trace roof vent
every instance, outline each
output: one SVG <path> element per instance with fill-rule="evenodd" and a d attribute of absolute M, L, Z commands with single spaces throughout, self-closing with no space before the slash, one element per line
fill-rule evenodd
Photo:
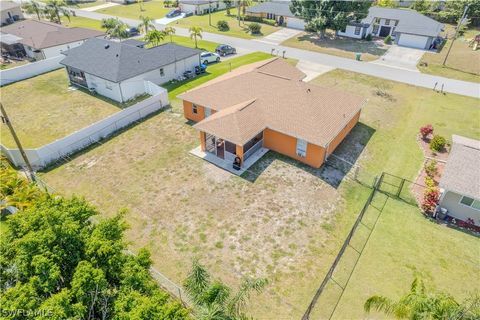
<path fill-rule="evenodd" d="M 107 49 L 110 47 L 109 43 L 108 45 L 107 43 L 104 48 Z"/>
<path fill-rule="evenodd" d="M 307 93 L 311 92 L 311 89 L 309 88 L 307 88 Z"/>

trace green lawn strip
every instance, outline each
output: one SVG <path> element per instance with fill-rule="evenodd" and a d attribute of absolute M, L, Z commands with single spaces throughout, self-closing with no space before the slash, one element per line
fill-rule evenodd
<path fill-rule="evenodd" d="M 192 48 L 195 48 L 195 44 L 194 40 L 189 37 L 179 36 L 175 35 L 172 35 L 172 41 L 177 44 L 180 45 Z M 198 49 L 203 51 L 207 51 L 214 52 L 216 48 L 218 45 L 218 43 L 199 39 L 201 40 L 197 40 Z M 162 44 L 170 42 L 170 36 L 166 36 Z"/>
<path fill-rule="evenodd" d="M 107 2 L 106 0 L 98 0 L 94 1 L 81 3 L 73 3 L 68 5 L 69 7 L 76 8 L 85 8 L 92 7 L 104 4 L 108 3 Z"/>
<path fill-rule="evenodd" d="M 248 25 L 250 22 L 243 23 L 239 26 L 235 13 L 235 10 L 231 10 L 232 15 L 226 15 L 226 11 L 219 11 L 211 14 L 211 26 L 209 23 L 209 15 L 195 15 L 172 22 L 170 25 L 175 27 L 176 26 L 187 28 L 194 26 L 201 27 L 204 32 L 214 33 L 248 39 L 256 38 L 260 38 L 278 30 L 280 28 L 261 23 L 261 35 L 251 35 L 248 31 Z M 229 26 L 229 31 L 220 31 L 217 27 L 217 22 L 221 20 L 226 20 Z"/>
<path fill-rule="evenodd" d="M 415 276 L 420 276 L 426 281 L 427 287 L 452 294 L 460 302 L 475 290 L 479 289 L 480 277 L 479 268 L 478 249 L 480 245 L 480 239 L 462 232 L 439 225 L 424 218 L 417 208 L 393 199 L 389 199 L 384 209 L 359 262 L 335 314 L 334 319 L 355 319 L 367 317 L 363 310 L 363 304 L 371 295 L 382 295 L 396 299 L 409 291 L 410 285 Z M 384 318 L 379 314 L 371 314 L 376 318 Z"/>
<path fill-rule="evenodd" d="M 445 66 L 444 67 L 443 62 L 451 45 L 451 40 L 447 41 L 439 53 L 429 52 L 425 53 L 419 62 L 417 67 L 421 72 L 455 79 L 473 82 L 480 82 L 480 49 L 473 51 L 473 47 L 469 47 L 469 42 L 479 33 L 479 29 L 470 29 L 465 32 L 466 33 L 454 42 Z M 453 26 L 448 25 L 446 27 L 448 34 L 452 37 L 454 33 Z"/>
<path fill-rule="evenodd" d="M 24 147 L 29 148 L 39 147 L 72 133 L 121 110 L 118 106 L 105 99 L 101 99 L 82 90 L 70 90 L 69 84 L 65 70 L 61 69 L 2 87 L 2 102 L 8 113 L 18 135 Z M 1 143 L 8 147 L 14 147 L 15 144 L 6 126 L 1 126 Z"/>
<path fill-rule="evenodd" d="M 163 2 L 159 1 L 151 1 L 149 2 L 145 2 L 142 4 L 138 3 L 134 3 L 126 5 L 119 5 L 97 10 L 96 12 L 104 14 L 138 20 L 140 16 L 145 16 L 149 17 L 153 19 L 159 19 L 164 17 L 173 8 L 164 8 Z"/>
<path fill-rule="evenodd" d="M 67 27 L 80 27 L 85 28 L 94 29 L 105 32 L 105 31 L 106 30 L 101 28 L 101 21 L 82 17 L 76 16 L 71 16 L 69 21 L 68 18 L 62 16 L 61 18 L 62 24 L 63 25 Z"/>
<path fill-rule="evenodd" d="M 296 36 L 291 38 L 283 42 L 282 45 L 312 51 L 353 59 L 356 59 L 356 53 L 361 53 L 361 60 L 366 61 L 372 61 L 377 59 L 387 51 L 388 47 L 381 45 L 379 45 L 373 41 L 361 40 L 343 37 L 335 37 L 332 32 L 328 32 L 326 38 L 320 40 L 317 34 L 304 32 Z"/>
<path fill-rule="evenodd" d="M 10 63 L 1 63 L 0 66 L 0 70 L 4 70 L 13 68 L 24 65 L 30 62 L 26 60 L 18 61 L 12 60 L 12 62 Z"/>

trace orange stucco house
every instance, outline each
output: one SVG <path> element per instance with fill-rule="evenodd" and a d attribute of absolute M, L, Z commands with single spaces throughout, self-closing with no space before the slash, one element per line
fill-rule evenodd
<path fill-rule="evenodd" d="M 288 156 L 316 168 L 320 167 L 356 124 L 359 120 L 361 109 L 365 102 L 364 98 L 336 89 L 319 87 L 302 81 L 305 74 L 281 58 L 274 58 L 238 68 L 203 85 L 177 96 L 183 100 L 184 114 L 186 119 L 196 122 L 194 127 L 199 130 L 201 150 L 226 161 L 233 162 L 235 158 L 242 165 L 251 156 L 261 148 L 272 150 Z"/>

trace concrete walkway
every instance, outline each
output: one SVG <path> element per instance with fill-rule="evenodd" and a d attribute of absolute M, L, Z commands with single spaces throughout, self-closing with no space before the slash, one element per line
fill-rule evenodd
<path fill-rule="evenodd" d="M 91 12 L 94 11 L 111 7 L 119 5 L 118 3 L 109 2 L 107 3 L 96 6 L 89 7 L 83 8 L 82 9 L 82 10 Z"/>
<path fill-rule="evenodd" d="M 308 82 L 312 80 L 322 74 L 332 70 L 336 68 L 329 66 L 315 63 L 303 60 L 301 60 L 297 63 L 296 67 L 307 75 L 303 80 L 304 82 Z"/>
<path fill-rule="evenodd" d="M 157 19 L 154 21 L 156 24 L 167 25 L 167 24 L 183 18 L 187 15 L 184 13 L 179 14 L 181 15 L 171 18 L 165 17 L 158 19 Z"/>
<path fill-rule="evenodd" d="M 228 44 L 232 46 L 246 49 L 252 51 L 259 51 L 271 53 L 273 48 L 279 52 L 286 51 L 286 57 L 288 57 L 329 66 L 335 68 L 356 72 L 376 77 L 431 89 L 437 84 L 437 88 L 444 86 L 444 92 L 451 93 L 480 98 L 480 84 L 436 76 L 393 67 L 385 65 L 369 63 L 305 50 L 261 42 L 205 32 L 203 32 L 203 39 L 214 42 Z M 107 17 L 112 17 L 107 15 L 75 9 L 76 15 L 98 20 Z M 184 28 L 176 27 L 176 35 L 185 36 L 189 36 L 189 30 Z M 120 18 L 123 21 L 131 25 L 138 25 L 139 21 L 130 19 Z M 165 25 L 156 24 L 158 29 L 163 29 Z"/>
<path fill-rule="evenodd" d="M 281 29 L 260 39 L 255 39 L 255 41 L 264 42 L 270 44 L 278 45 L 287 40 L 297 35 L 303 31 L 299 30 L 286 28 L 281 28 Z"/>

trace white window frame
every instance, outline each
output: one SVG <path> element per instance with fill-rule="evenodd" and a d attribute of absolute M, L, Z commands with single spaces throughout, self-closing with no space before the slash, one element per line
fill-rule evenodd
<path fill-rule="evenodd" d="M 378 24 L 375 24 L 373 27 L 372 32 L 373 34 L 377 34 L 380 28 Z"/>
<path fill-rule="evenodd" d="M 361 31 L 361 27 L 360 26 L 356 26 L 355 29 L 354 34 L 356 35 L 360 35 Z"/>
<path fill-rule="evenodd" d="M 307 153 L 308 142 L 305 140 L 297 138 L 296 145 L 296 152 L 297 156 L 302 157 L 306 157 Z"/>
<path fill-rule="evenodd" d="M 385 25 L 389 26 L 390 24 L 390 19 L 386 19 L 385 21 Z"/>
<path fill-rule="evenodd" d="M 478 200 L 474 198 L 466 196 L 462 196 L 462 197 L 459 202 L 460 205 L 468 207 L 478 211 L 480 211 L 480 200 Z M 469 205 L 462 203 L 462 202 L 464 198 L 472 199 L 473 200 L 471 204 Z M 473 206 L 476 203 L 478 206 L 478 208 L 477 208 Z"/>

